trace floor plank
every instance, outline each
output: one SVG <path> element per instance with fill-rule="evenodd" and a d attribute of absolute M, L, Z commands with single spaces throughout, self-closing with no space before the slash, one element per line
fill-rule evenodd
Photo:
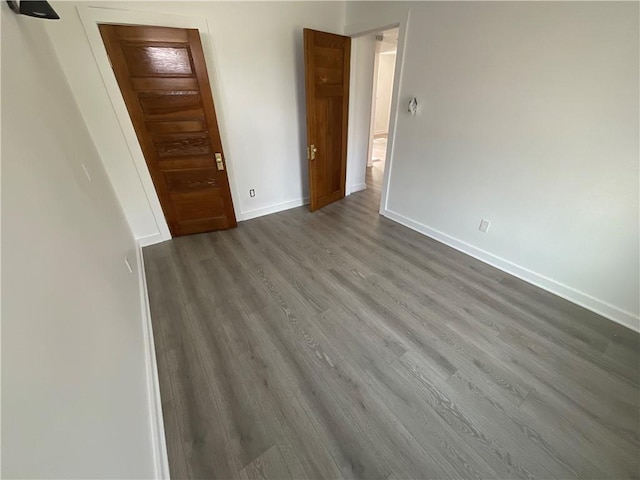
<path fill-rule="evenodd" d="M 244 480 L 293 480 L 299 478 L 292 474 L 288 466 L 277 445 L 275 445 L 268 450 L 245 467 L 240 473 L 240 477 Z"/>

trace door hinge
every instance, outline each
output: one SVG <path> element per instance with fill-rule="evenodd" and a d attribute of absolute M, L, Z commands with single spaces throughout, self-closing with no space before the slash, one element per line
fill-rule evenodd
<path fill-rule="evenodd" d="M 309 160 L 315 160 L 317 149 L 313 144 L 307 147 L 307 155 Z"/>

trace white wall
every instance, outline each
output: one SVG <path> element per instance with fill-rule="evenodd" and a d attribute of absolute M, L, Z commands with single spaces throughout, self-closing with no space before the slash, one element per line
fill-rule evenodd
<path fill-rule="evenodd" d="M 211 33 L 210 42 L 215 58 L 207 58 L 208 63 L 215 66 L 216 77 L 211 78 L 219 120 L 227 162 L 230 166 L 230 179 L 239 196 L 235 206 L 239 219 L 245 219 L 302 204 L 308 193 L 303 67 L 302 28 L 307 27 L 341 34 L 344 23 L 344 2 L 98 2 L 92 1 L 81 4 L 139 11 L 164 13 L 205 18 Z M 158 235 L 160 229 L 153 217 L 151 205 L 156 200 L 147 198 L 135 167 L 106 92 L 76 8 L 77 2 L 53 2 L 63 20 L 47 25 L 66 75 L 110 176 L 136 238 Z M 255 189 L 256 197 L 249 197 L 249 189 Z"/>
<path fill-rule="evenodd" d="M 372 91 L 374 87 L 373 68 L 376 42 L 375 35 L 366 35 L 352 39 L 350 79 L 349 132 L 348 141 L 348 152 L 346 182 L 347 195 L 366 188 L 366 170 L 369 148 L 369 133 L 372 114 Z"/>
<path fill-rule="evenodd" d="M 388 52 L 384 53 L 379 54 L 376 90 L 375 115 L 374 134 L 387 134 L 389 129 L 389 123 L 391 107 L 392 94 L 396 57 L 395 53 Z"/>
<path fill-rule="evenodd" d="M 619 2 L 428 2 L 422 3 L 354 2 L 347 4 L 347 33 L 369 28 L 409 18 L 396 134 L 384 214 L 401 222 L 618 321 L 638 329 L 639 283 L 638 4 Z M 419 113 L 413 117 L 404 108 L 413 95 L 419 100 Z M 483 217 L 493 222 L 487 235 L 479 232 L 478 225 Z"/>
<path fill-rule="evenodd" d="M 135 243 L 43 28 L 45 21 L 12 14 L 5 2 L 1 3 L 2 43 L 2 368 L 2 478 L 148 478 L 155 475 L 150 422 Z M 123 261 L 126 254 L 133 265 L 134 275 L 128 272 Z M 93 180 L 89 183 L 80 165 L 85 165 Z"/>

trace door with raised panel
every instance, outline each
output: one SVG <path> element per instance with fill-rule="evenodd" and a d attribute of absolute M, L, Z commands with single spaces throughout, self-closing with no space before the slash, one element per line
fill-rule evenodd
<path fill-rule="evenodd" d="M 310 210 L 314 211 L 345 196 L 349 90 L 350 56 L 351 38 L 343 36 L 304 28 L 305 71 L 309 185 L 310 195 Z"/>
<path fill-rule="evenodd" d="M 235 227 L 236 222 L 211 90 L 198 30 L 160 27 L 111 25 L 101 24 L 99 28 L 117 80 L 140 144 L 172 236 L 185 235 Z"/>

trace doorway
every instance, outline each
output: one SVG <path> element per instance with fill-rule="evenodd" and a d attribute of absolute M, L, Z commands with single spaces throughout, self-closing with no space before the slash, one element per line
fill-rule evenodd
<path fill-rule="evenodd" d="M 347 195 L 366 189 L 373 193 L 372 204 L 377 205 L 378 212 L 384 215 L 386 210 L 387 187 L 391 173 L 392 157 L 395 126 L 398 115 L 398 95 L 404 34 L 406 27 L 404 21 L 360 32 L 351 33 L 352 42 L 347 169 Z"/>
<path fill-rule="evenodd" d="M 375 42 L 373 70 L 373 84 L 371 102 L 371 120 L 369 132 L 369 147 L 367 157 L 367 171 L 365 176 L 367 187 L 380 191 L 382 186 L 387 156 L 388 139 L 393 91 L 399 28 L 395 28 L 374 34 Z"/>
<path fill-rule="evenodd" d="M 397 52 L 406 28 L 406 21 L 394 24 L 346 36 L 305 29 L 304 34 L 307 131 L 307 157 L 309 173 L 310 211 L 315 210 L 360 190 L 370 189 L 376 196 L 380 214 L 384 214 L 389 180 L 394 127 L 397 115 L 397 90 L 400 82 L 396 70 L 402 55 Z"/>

